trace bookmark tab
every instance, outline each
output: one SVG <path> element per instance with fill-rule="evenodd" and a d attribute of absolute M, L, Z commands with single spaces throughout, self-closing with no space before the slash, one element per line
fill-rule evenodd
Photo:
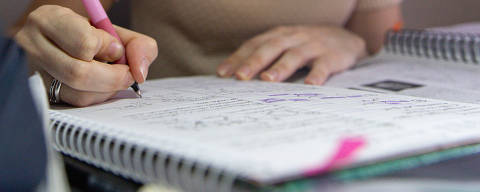
<path fill-rule="evenodd" d="M 304 174 L 304 176 L 309 177 L 325 173 L 338 166 L 348 164 L 354 157 L 356 152 L 363 147 L 367 143 L 363 137 L 349 137 L 341 140 L 338 148 L 334 155 L 326 163 L 321 165 L 317 167 L 314 167 L 308 170 Z"/>

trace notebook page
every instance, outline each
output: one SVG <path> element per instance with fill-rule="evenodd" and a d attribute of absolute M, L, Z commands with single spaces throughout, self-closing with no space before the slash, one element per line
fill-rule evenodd
<path fill-rule="evenodd" d="M 453 63 L 444 63 L 425 59 L 397 56 L 382 55 L 382 56 L 369 60 L 367 65 L 333 76 L 326 84 L 328 86 L 350 88 L 385 93 L 391 93 L 445 100 L 480 104 L 480 79 L 477 77 L 480 72 L 480 67 L 473 65 Z"/>
<path fill-rule="evenodd" d="M 445 26 L 441 27 L 430 28 L 429 30 L 445 32 L 458 33 L 469 33 L 476 34 L 480 33 L 480 23 L 478 22 L 466 22 L 468 23 L 463 23 L 449 26 Z"/>
<path fill-rule="evenodd" d="M 124 99 L 114 99 L 103 104 L 85 108 L 61 109 L 56 111 L 103 124 L 104 127 L 90 127 L 89 129 L 140 145 L 165 151 L 235 173 L 243 177 L 260 182 L 267 183 L 297 176 L 327 161 L 330 155 L 334 153 L 339 140 L 351 136 L 361 136 L 367 140 L 367 145 L 358 152 L 353 164 L 396 156 L 421 150 L 429 150 L 439 147 L 467 141 L 476 141 L 480 136 L 480 109 L 479 105 L 457 103 L 394 95 L 386 95 L 352 90 L 294 84 L 268 83 L 255 81 L 246 82 L 210 77 L 193 77 L 189 78 L 177 78 L 149 81 L 143 85 L 143 99 L 129 98 L 127 91 L 118 95 Z"/>

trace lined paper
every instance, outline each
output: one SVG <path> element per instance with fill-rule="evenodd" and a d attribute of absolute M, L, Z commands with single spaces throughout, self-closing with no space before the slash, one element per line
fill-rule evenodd
<path fill-rule="evenodd" d="M 212 77 L 190 77 L 149 81 L 142 85 L 143 99 L 138 99 L 131 95 L 130 91 L 121 92 L 116 98 L 99 105 L 83 108 L 66 108 L 54 110 L 103 126 L 91 126 L 87 128 L 136 144 L 165 151 L 235 173 L 243 177 L 264 183 L 269 183 L 302 175 L 305 171 L 328 162 L 337 149 L 338 142 L 344 137 L 363 137 L 367 143 L 356 154 L 351 165 L 454 145 L 459 143 L 477 141 L 480 137 L 480 105 L 444 101 L 397 95 L 390 95 L 336 88 L 282 83 L 270 83 L 255 81 L 246 82 Z"/>

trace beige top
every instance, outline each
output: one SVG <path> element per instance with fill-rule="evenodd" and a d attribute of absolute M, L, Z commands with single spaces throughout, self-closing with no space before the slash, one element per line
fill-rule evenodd
<path fill-rule="evenodd" d="M 159 54 L 157 59 L 150 68 L 149 78 L 194 75 L 215 74 L 217 66 L 232 53 L 245 41 L 276 26 L 287 25 L 308 24 L 312 25 L 327 24 L 342 26 L 347 22 L 351 14 L 355 11 L 375 9 L 399 3 L 402 0 L 194 0 L 190 1 L 176 0 L 134 0 L 132 4 L 132 28 L 137 31 L 148 35 L 156 39 L 159 47 Z"/>

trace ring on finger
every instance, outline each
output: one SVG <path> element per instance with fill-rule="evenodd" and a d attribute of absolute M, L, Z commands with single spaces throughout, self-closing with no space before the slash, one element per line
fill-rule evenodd
<path fill-rule="evenodd" d="M 62 84 L 59 80 L 55 79 L 54 78 L 50 85 L 49 92 L 49 102 L 53 104 L 56 104 L 61 103 L 60 95 L 60 91 Z"/>

